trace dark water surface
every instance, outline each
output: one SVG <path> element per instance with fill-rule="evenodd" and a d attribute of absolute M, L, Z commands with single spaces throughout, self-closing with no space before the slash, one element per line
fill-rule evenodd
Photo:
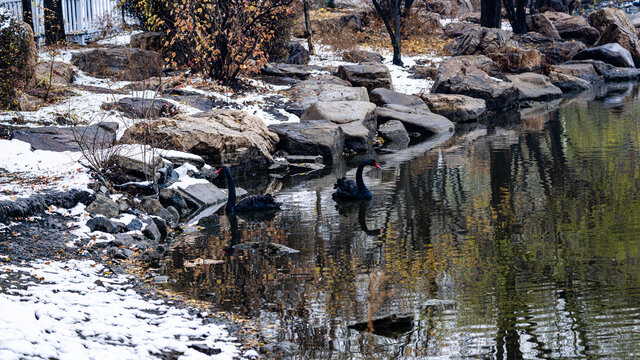
<path fill-rule="evenodd" d="M 373 201 L 339 209 L 330 197 L 337 173 L 314 178 L 298 177 L 285 183 L 277 196 L 284 209 L 272 219 L 257 224 L 221 215 L 221 231 L 186 233 L 167 259 L 166 272 L 178 281 L 174 289 L 207 300 L 224 309 L 255 317 L 269 341 L 291 341 L 301 349 L 298 358 L 547 359 L 571 358 L 590 359 L 640 358 L 640 103 L 638 87 L 621 84 L 537 108 L 523 110 L 521 118 L 504 115 L 500 125 L 488 128 L 481 126 L 461 134 L 426 152 L 417 150 L 405 157 L 398 155 L 378 156 L 383 169 L 365 170 L 365 180 L 375 195 Z M 393 315 L 413 319 L 399 330 L 375 335 L 347 328 L 350 324 Z M 277 243 L 299 250 L 299 254 L 278 256 L 268 250 L 233 250 L 233 243 Z M 194 259 L 222 260 L 193 264 Z M 352 167 L 346 176 L 355 176 Z"/>

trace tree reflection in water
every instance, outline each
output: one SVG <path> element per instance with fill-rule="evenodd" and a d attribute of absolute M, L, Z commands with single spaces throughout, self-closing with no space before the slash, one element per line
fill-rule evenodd
<path fill-rule="evenodd" d="M 191 233 L 177 241 L 166 263 L 166 272 L 177 280 L 176 290 L 209 299 L 222 309 L 252 315 L 265 329 L 267 338 L 297 342 L 303 358 L 394 357 L 494 358 L 499 359 L 540 358 L 634 358 L 640 351 L 640 236 L 640 144 L 638 87 L 623 84 L 601 89 L 540 108 L 523 109 L 521 118 L 505 117 L 497 127 L 478 127 L 441 146 L 396 164 L 390 156 L 381 161 L 385 171 L 365 174 L 375 197 L 371 202 L 336 208 L 330 194 L 337 174 L 287 182 L 278 196 L 285 204 L 281 213 L 260 223 L 222 217 L 221 234 Z M 407 312 L 413 315 L 413 328 L 396 338 L 374 335 L 347 328 L 350 324 Z M 278 243 L 301 251 L 298 255 L 280 256 L 249 250 L 221 251 L 247 241 Z M 184 261 L 197 258 L 218 259 L 224 263 L 185 268 Z M 384 280 L 371 295 L 372 274 L 383 274 Z"/>

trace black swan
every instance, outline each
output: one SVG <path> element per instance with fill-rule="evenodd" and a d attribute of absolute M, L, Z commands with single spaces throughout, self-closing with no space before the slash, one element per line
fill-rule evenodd
<path fill-rule="evenodd" d="M 370 236 L 378 236 L 383 233 L 384 228 L 372 229 L 370 230 L 367 225 L 366 219 L 367 213 L 372 201 L 371 199 L 367 199 L 363 200 L 359 200 L 349 201 L 340 202 L 336 203 L 336 208 L 339 214 L 344 217 L 349 217 L 353 216 L 356 211 L 358 212 L 358 222 L 362 231 L 366 234 Z"/>
<path fill-rule="evenodd" d="M 236 195 L 234 182 L 229 168 L 225 166 L 221 166 L 217 171 L 219 174 L 221 170 L 225 174 L 228 186 L 228 200 L 226 206 L 226 210 L 230 213 L 237 212 L 260 211 L 265 211 L 279 209 L 281 203 L 275 201 L 275 199 L 271 194 L 261 195 L 251 195 L 244 198 L 237 203 L 236 202 Z"/>
<path fill-rule="evenodd" d="M 333 189 L 337 189 L 332 195 L 335 200 L 356 200 L 371 199 L 373 195 L 366 186 L 362 178 L 363 168 L 367 165 L 373 166 L 380 168 L 377 162 L 373 158 L 360 163 L 357 169 L 356 176 L 356 181 L 348 180 L 345 178 L 338 179 Z"/>

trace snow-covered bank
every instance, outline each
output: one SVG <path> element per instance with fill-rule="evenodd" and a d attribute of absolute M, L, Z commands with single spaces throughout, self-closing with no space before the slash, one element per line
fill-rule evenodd
<path fill-rule="evenodd" d="M 38 262 L 22 266 L 0 266 L 0 279 L 5 284 L 12 274 L 20 273 L 21 284 L 8 285 L 0 296 L 2 307 L 0 314 L 0 359 L 40 358 L 73 359 L 153 359 L 171 354 L 181 359 L 231 359 L 240 355 L 238 345 L 225 328 L 207 321 L 207 314 L 193 315 L 186 310 L 169 305 L 161 300 L 146 300 L 134 291 L 131 284 L 133 277 L 126 275 L 113 276 L 106 267 L 91 261 L 80 261 L 72 260 L 68 262 Z M 204 352 L 215 353 L 220 350 L 219 354 L 208 356 Z"/>
<path fill-rule="evenodd" d="M 62 191 L 72 189 L 87 190 L 91 180 L 88 170 L 78 162 L 82 155 L 78 152 L 60 152 L 37 150 L 31 152 L 31 145 L 26 142 L 15 140 L 0 140 L 0 169 L 7 170 L 9 174 L 0 173 L 0 200 L 14 199 L 16 197 L 27 197 L 38 192 L 53 190 Z"/>

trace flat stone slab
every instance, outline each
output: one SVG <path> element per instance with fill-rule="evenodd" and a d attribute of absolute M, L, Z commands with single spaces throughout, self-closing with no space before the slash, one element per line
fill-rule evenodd
<path fill-rule="evenodd" d="M 224 202 L 227 200 L 227 194 L 222 190 L 216 186 L 208 182 L 201 182 L 182 186 L 179 182 L 175 187 L 182 196 L 201 207 L 205 207 L 210 206 Z"/>

